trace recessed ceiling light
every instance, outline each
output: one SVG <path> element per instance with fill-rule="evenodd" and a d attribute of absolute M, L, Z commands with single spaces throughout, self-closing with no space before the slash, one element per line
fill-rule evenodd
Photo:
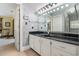
<path fill-rule="evenodd" d="M 62 10 L 64 7 L 65 6 L 61 6 Z"/>
<path fill-rule="evenodd" d="M 55 12 L 57 10 L 54 9 L 53 11 Z"/>
<path fill-rule="evenodd" d="M 67 7 L 70 5 L 68 4 L 64 5 Z"/>
<path fill-rule="evenodd" d="M 59 10 L 59 8 L 56 9 Z"/>

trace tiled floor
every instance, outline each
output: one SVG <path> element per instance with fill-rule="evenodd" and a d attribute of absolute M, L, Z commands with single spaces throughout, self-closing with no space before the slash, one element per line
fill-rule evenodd
<path fill-rule="evenodd" d="M 36 52 L 31 49 L 26 50 L 22 52 L 18 52 L 15 47 L 14 44 L 10 44 L 2 47 L 0 47 L 0 56 L 39 56 Z"/>

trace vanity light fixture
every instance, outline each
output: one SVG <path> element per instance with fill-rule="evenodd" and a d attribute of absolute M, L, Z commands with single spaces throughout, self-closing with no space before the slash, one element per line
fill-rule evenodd
<path fill-rule="evenodd" d="M 59 10 L 59 8 L 56 9 Z"/>
<path fill-rule="evenodd" d="M 38 14 L 40 14 L 40 11 L 38 11 Z"/>
<path fill-rule="evenodd" d="M 40 11 L 41 13 L 43 10 L 43 8 L 41 8 Z"/>
<path fill-rule="evenodd" d="M 53 11 L 55 12 L 57 10 L 54 9 Z"/>
<path fill-rule="evenodd" d="M 48 3 L 50 4 L 48 5 L 52 7 L 53 6 L 52 3 Z"/>
<path fill-rule="evenodd" d="M 61 6 L 61 9 L 65 8 L 63 7 L 65 6 Z"/>
<path fill-rule="evenodd" d="M 43 15 L 43 16 L 47 14 L 45 13 L 41 15 Z"/>
<path fill-rule="evenodd" d="M 40 12 L 41 15 L 42 11 L 42 9 Z"/>
<path fill-rule="evenodd" d="M 40 11 L 39 9 L 38 14 L 41 14 L 41 10 Z"/>
<path fill-rule="evenodd" d="M 44 10 L 46 10 L 46 7 L 43 7 Z"/>
<path fill-rule="evenodd" d="M 67 7 L 70 5 L 68 4 L 64 5 Z"/>
<path fill-rule="evenodd" d="M 47 8 L 48 8 L 48 5 L 44 6 Z"/>
<path fill-rule="evenodd" d="M 50 3 L 49 2 L 48 6 L 50 9 L 52 7 Z"/>
<path fill-rule="evenodd" d="M 54 12 L 52 11 L 51 9 L 50 13 Z"/>
<path fill-rule="evenodd" d="M 53 6 L 55 6 L 55 3 L 53 3 Z"/>

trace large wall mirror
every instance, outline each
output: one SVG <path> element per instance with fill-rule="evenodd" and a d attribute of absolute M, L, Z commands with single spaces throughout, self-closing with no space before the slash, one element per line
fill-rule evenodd
<path fill-rule="evenodd" d="M 42 21 L 45 20 L 47 25 L 47 31 L 52 32 L 66 32 L 70 33 L 68 32 L 73 33 L 79 33 L 79 4 L 77 4 L 71 3 L 73 4 L 69 3 L 69 7 L 68 8 L 66 7 L 67 8 L 64 7 L 61 11 L 61 8 L 58 12 L 57 9 L 55 12 L 47 14 L 44 18 L 44 19 L 40 21 Z M 39 24 L 39 26 L 40 26 L 40 25 Z"/>
<path fill-rule="evenodd" d="M 64 22 L 66 22 L 65 26 L 66 24 L 66 31 L 75 33 L 79 33 L 79 13 L 78 15 L 79 11 L 79 8 L 78 10 L 79 6 L 79 5 L 74 5 L 73 7 L 68 10 L 66 14 L 67 14 L 67 17 L 64 19 L 69 19 Z"/>
<path fill-rule="evenodd" d="M 79 33 L 79 4 L 74 4 L 73 7 L 70 3 L 71 7 L 67 8 L 66 10 L 62 10 L 59 14 L 59 12 L 56 12 L 57 14 L 58 15 L 54 14 L 56 15 L 51 15 L 52 19 L 51 17 L 51 23 L 50 21 L 51 25 L 51 28 L 47 27 L 52 30 L 50 31 L 53 32 L 66 32 L 70 33 L 68 32 L 73 33 Z M 49 25 L 49 24 L 48 23 L 48 25 Z"/>

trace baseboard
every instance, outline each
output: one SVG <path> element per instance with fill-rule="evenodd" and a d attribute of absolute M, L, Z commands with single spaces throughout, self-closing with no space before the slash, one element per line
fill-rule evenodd
<path fill-rule="evenodd" d="M 29 45 L 25 47 L 22 47 L 21 52 L 25 50 L 30 49 L 30 46 Z"/>

